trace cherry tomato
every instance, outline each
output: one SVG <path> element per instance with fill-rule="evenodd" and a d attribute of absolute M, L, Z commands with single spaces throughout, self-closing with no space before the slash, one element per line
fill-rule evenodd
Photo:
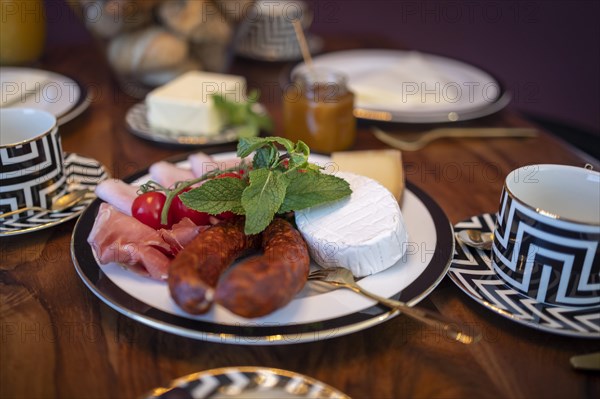
<path fill-rule="evenodd" d="M 167 197 L 163 193 L 152 191 L 139 195 L 134 201 L 132 205 L 132 215 L 141 222 L 155 229 L 167 228 L 173 223 L 170 216 L 168 225 L 161 225 L 161 213 Z"/>
<path fill-rule="evenodd" d="M 233 172 L 227 172 L 214 177 L 218 179 L 220 178 L 224 178 L 229 177 L 240 179 L 242 178 L 240 174 L 241 173 Z"/>
<path fill-rule="evenodd" d="M 209 222 L 210 215 L 207 213 L 201 212 L 191 209 L 184 205 L 178 194 L 173 200 L 170 207 L 169 214 L 174 216 L 174 220 L 177 222 L 181 220 L 182 218 L 187 217 L 193 221 L 197 225 L 210 225 L 210 220 Z M 190 190 L 193 188 L 189 187 L 182 191 L 182 193 Z"/>
<path fill-rule="evenodd" d="M 226 172 L 215 177 L 216 179 L 223 178 L 231 177 L 232 178 L 242 179 L 242 177 L 240 173 L 232 172 Z M 231 219 L 237 216 L 237 215 L 230 211 L 226 211 L 221 213 L 215 216 L 219 219 L 224 220 L 226 220 Z"/>

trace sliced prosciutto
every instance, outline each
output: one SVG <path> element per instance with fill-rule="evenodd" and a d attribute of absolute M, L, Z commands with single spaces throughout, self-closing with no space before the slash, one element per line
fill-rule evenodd
<path fill-rule="evenodd" d="M 150 166 L 149 171 L 152 180 L 167 188 L 173 187 L 176 182 L 189 180 L 195 177 L 191 170 L 178 167 L 171 163 L 164 161 L 159 161 Z"/>
<path fill-rule="evenodd" d="M 171 252 L 175 255 L 181 250 L 201 232 L 210 227 L 211 226 L 198 226 L 193 221 L 186 217 L 172 226 L 170 230 L 166 229 L 162 229 L 158 231 L 161 237 L 171 248 Z"/>
<path fill-rule="evenodd" d="M 173 230 L 155 230 L 132 217 L 124 214 L 108 203 L 104 203 L 100 205 L 98 214 L 89 236 L 88 241 L 97 257 L 100 264 L 118 263 L 134 271 L 146 274 L 155 279 L 167 279 L 169 262 L 179 250 L 196 236 L 203 228 L 195 225 L 187 218 L 173 226 Z"/>
<path fill-rule="evenodd" d="M 131 216 L 131 209 L 133 202 L 137 196 L 138 187 L 126 183 L 121 180 L 115 179 L 107 179 L 98 184 L 95 190 L 96 195 L 101 199 L 115 207 L 124 214 Z"/>

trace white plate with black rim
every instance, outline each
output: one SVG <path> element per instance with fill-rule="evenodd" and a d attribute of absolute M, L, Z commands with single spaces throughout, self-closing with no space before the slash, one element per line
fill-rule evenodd
<path fill-rule="evenodd" d="M 125 119 L 128 130 L 134 135 L 143 139 L 158 143 L 187 147 L 201 147 L 218 145 L 237 142 L 240 137 L 240 129 L 234 126 L 224 127 L 217 135 L 204 135 L 200 132 L 194 135 L 187 133 L 157 128 L 150 126 L 147 116 L 148 111 L 147 106 L 143 101 L 132 106 L 128 111 Z M 255 103 L 255 112 L 266 112 L 264 106 Z"/>
<path fill-rule="evenodd" d="M 66 153 L 64 158 L 65 162 L 65 171 L 67 179 L 67 190 L 89 189 L 89 193 L 78 203 L 70 207 L 59 212 L 39 211 L 31 211 L 24 213 L 19 218 L 11 217 L 6 221 L 0 218 L 0 237 L 16 235 L 32 232 L 52 227 L 78 217 L 95 198 L 94 189 L 102 181 L 108 178 L 108 174 L 103 165 L 95 159 L 81 156 L 74 153 Z"/>
<path fill-rule="evenodd" d="M 77 272 L 91 291 L 112 308 L 133 319 L 163 331 L 191 338 L 216 342 L 253 345 L 287 344 L 320 340 L 351 333 L 376 325 L 397 316 L 399 312 L 378 305 L 373 301 L 348 290 L 323 291 L 322 287 L 310 283 L 286 306 L 264 317 L 250 320 L 239 317 L 216 305 L 206 315 L 194 316 L 187 314 L 177 307 L 170 297 L 166 282 L 153 280 L 133 273 L 116 264 L 99 265 L 87 241 L 101 202 L 96 199 L 82 215 L 74 229 L 71 246 L 73 259 Z M 426 297 L 437 285 L 445 275 L 454 250 L 454 241 L 452 227 L 444 213 L 434 200 L 415 186 L 408 182 L 401 206 L 409 238 L 405 256 L 393 266 L 379 273 L 361 279 L 359 283 L 370 291 L 414 305 Z M 125 181 L 138 183 L 148 179 L 147 169 L 130 177 Z M 327 167 L 330 158 L 322 156 L 311 156 L 311 161 Z M 213 155 L 216 161 L 231 157 L 233 153 Z M 186 162 L 180 162 L 179 166 L 186 167 Z"/>
<path fill-rule="evenodd" d="M 1 67 L 0 72 L 0 84 L 2 88 L 2 95 L 0 99 L 0 107 L 24 107 L 47 111 L 56 117 L 58 125 L 62 125 L 70 121 L 82 113 L 91 104 L 91 98 L 86 88 L 74 79 L 54 72 L 38 69 L 18 67 Z"/>
<path fill-rule="evenodd" d="M 357 118 L 372 120 L 408 123 L 437 123 L 463 121 L 478 118 L 492 114 L 504 108 L 511 101 L 511 96 L 491 74 L 473 65 L 451 58 L 421 52 L 383 49 L 357 49 L 326 53 L 313 58 L 313 67 L 339 71 L 348 77 L 348 86 L 355 95 L 354 113 Z M 291 75 L 308 67 L 304 64 L 300 64 L 293 69 Z"/>
<path fill-rule="evenodd" d="M 345 399 L 350 397 L 340 391 L 311 377 L 290 371 L 273 368 L 244 366 L 240 367 L 230 367 L 207 370 L 181 377 L 171 382 L 169 386 L 156 388 L 143 397 L 150 399 L 189 398 L 198 399 L 223 398 L 311 398 L 334 399 Z"/>
<path fill-rule="evenodd" d="M 454 257 L 448 274 L 451 280 L 462 290 L 477 302 L 496 313 L 516 322 L 532 328 L 560 335 L 589 338 L 600 338 L 600 306 L 582 307 L 567 307 L 543 303 L 521 293 L 506 284 L 496 273 L 491 265 L 490 251 L 471 248 L 457 240 Z M 495 225 L 496 215 L 486 213 L 460 222 L 454 226 L 455 231 L 471 229 L 487 232 L 493 231 Z"/>

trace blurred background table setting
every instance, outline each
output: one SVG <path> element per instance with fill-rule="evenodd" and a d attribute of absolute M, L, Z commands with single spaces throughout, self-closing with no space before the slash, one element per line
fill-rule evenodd
<path fill-rule="evenodd" d="M 325 398 L 468 397 L 597 397 L 600 393 L 600 318 L 599 131 L 597 91 L 582 88 L 598 87 L 598 27 L 592 16 L 600 10 L 594 2 L 465 2 L 201 0 L 0 0 L 2 24 L 0 42 L 1 123 L 0 261 L 0 397 L 321 397 Z M 345 176 L 354 192 L 347 200 L 289 213 L 310 249 L 312 273 L 304 287 L 284 307 L 252 319 L 238 315 L 220 302 L 206 314 L 190 314 L 169 292 L 168 283 L 130 272 L 127 262 L 105 262 L 95 240 L 110 203 L 126 222 L 114 230 L 128 231 L 137 213 L 131 204 L 147 184 L 169 193 L 175 181 L 197 179 L 207 161 L 222 171 L 211 177 L 241 179 L 265 163 L 285 167 L 304 156 L 327 174 Z M 348 264 L 360 288 L 385 298 L 381 302 L 360 296 L 343 277 L 314 273 L 328 256 Z M 268 143 L 249 169 L 231 162 L 239 143 L 258 146 L 268 136 L 289 154 L 272 153 Z M 175 223 L 159 221 L 153 256 L 171 260 L 176 257 L 162 240 Z M 221 209 L 199 224 L 199 231 L 228 219 Z M 381 269 L 364 271 L 358 258 L 383 258 Z M 322 231 L 345 235 L 347 241 L 330 242 Z M 367 234 L 379 234 L 377 243 L 363 244 Z M 331 255 L 331 245 L 352 250 Z M 111 198 L 99 186 L 116 188 Z M 142 252 L 116 250 L 120 257 Z"/>

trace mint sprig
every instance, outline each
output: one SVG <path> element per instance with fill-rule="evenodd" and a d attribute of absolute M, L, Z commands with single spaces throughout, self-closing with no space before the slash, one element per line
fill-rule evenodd
<path fill-rule="evenodd" d="M 255 234 L 264 230 L 271 222 L 283 202 L 286 195 L 286 190 L 289 182 L 284 173 L 278 170 L 271 170 L 266 168 L 262 168 L 251 171 L 249 175 L 250 179 L 250 183 L 247 188 L 243 191 L 241 201 L 246 214 L 245 234 Z"/>
<path fill-rule="evenodd" d="M 194 190 L 180 194 L 180 198 L 189 208 L 196 209 L 202 208 L 204 212 L 215 215 L 228 211 L 241 215 L 246 214 L 241 202 L 241 196 L 246 186 L 246 182 L 240 179 L 229 177 L 224 178 L 209 180 L 203 183 L 202 190 Z"/>
<path fill-rule="evenodd" d="M 212 214 L 230 211 L 246 217 L 245 226 L 245 234 L 257 234 L 264 230 L 276 215 L 339 200 L 351 194 L 351 189 L 346 181 L 335 176 L 322 173 L 320 166 L 307 162 L 311 151 L 306 144 L 301 141 L 294 143 L 282 137 L 269 137 L 263 138 L 254 137 L 239 139 L 237 154 L 241 159 L 255 153 L 252 168 L 249 174 L 249 181 L 232 178 L 224 178 L 207 181 L 201 186 L 179 196 L 186 206 L 195 210 Z M 286 150 L 282 155 L 276 145 L 282 145 Z"/>
<path fill-rule="evenodd" d="M 257 136 L 261 129 L 268 132 L 272 131 L 273 125 L 272 121 L 268 115 L 264 113 L 256 112 L 255 107 L 259 97 L 259 90 L 254 90 L 249 93 L 245 102 L 237 102 L 229 101 L 225 96 L 218 94 L 214 94 L 213 98 L 215 106 L 224 117 L 226 121 L 227 125 L 237 127 L 239 137 L 249 138 Z"/>

